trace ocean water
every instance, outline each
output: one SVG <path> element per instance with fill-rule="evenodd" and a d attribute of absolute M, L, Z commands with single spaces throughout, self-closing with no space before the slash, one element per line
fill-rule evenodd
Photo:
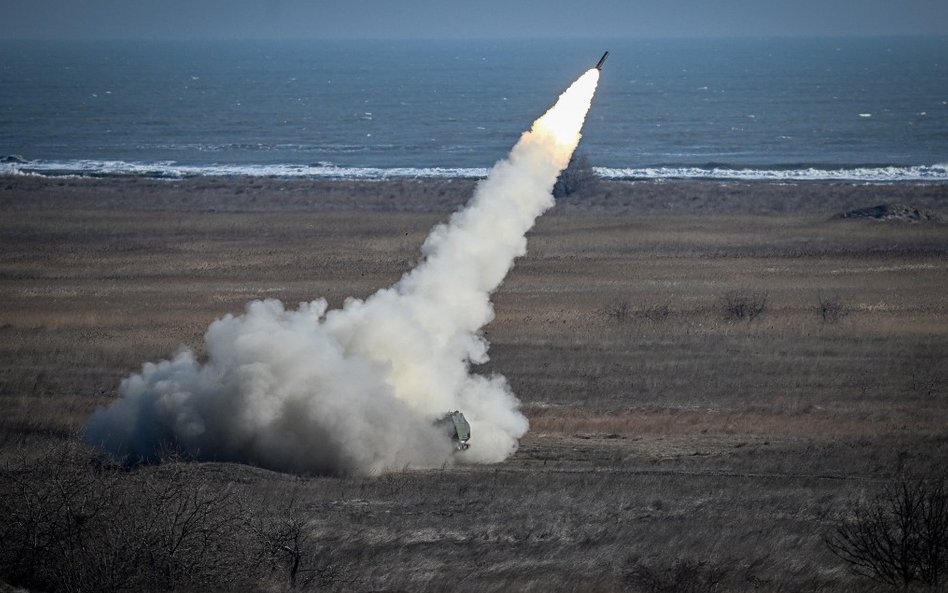
<path fill-rule="evenodd" d="M 0 174 L 189 176 L 212 175 L 259 175 L 357 178 L 482 176 L 572 81 L 610 50 L 580 149 L 603 177 L 635 179 L 676 178 L 906 180 L 948 181 L 948 38 L 568 41 L 503 41 L 63 42 L 0 42 L 0 158 Z"/>

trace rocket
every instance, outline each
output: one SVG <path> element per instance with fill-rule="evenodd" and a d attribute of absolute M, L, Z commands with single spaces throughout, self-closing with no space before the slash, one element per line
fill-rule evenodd
<path fill-rule="evenodd" d="M 598 62 L 595 67 L 596 69 L 601 71 L 603 65 L 609 54 L 607 50 L 602 56 Z"/>

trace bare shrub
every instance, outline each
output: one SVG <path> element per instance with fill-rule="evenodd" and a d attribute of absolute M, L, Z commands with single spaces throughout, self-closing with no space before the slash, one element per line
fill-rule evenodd
<path fill-rule="evenodd" d="M 914 396 L 929 399 L 937 397 L 944 392 L 947 377 L 943 354 L 937 349 L 931 348 L 926 345 L 917 345 L 905 353 L 904 364 L 907 372 L 908 390 Z"/>
<path fill-rule="evenodd" d="M 759 291 L 740 290 L 728 292 L 722 299 L 722 305 L 725 319 L 730 320 L 752 320 L 761 315 L 766 309 L 768 298 L 767 292 Z"/>
<path fill-rule="evenodd" d="M 880 494 L 867 503 L 856 504 L 825 540 L 830 551 L 848 564 L 855 573 L 884 584 L 900 587 L 918 583 L 937 588 L 943 581 L 948 567 L 948 491 L 945 478 L 937 480 L 900 481 L 890 485 Z"/>
<path fill-rule="evenodd" d="M 600 310 L 600 313 L 609 320 L 617 322 L 625 322 L 634 319 L 639 319 L 650 322 L 660 322 L 666 320 L 671 312 L 667 304 L 652 305 L 637 309 L 633 309 L 631 303 L 626 299 L 616 299 L 608 304 Z"/>
<path fill-rule="evenodd" d="M 607 319 L 618 322 L 623 322 L 629 320 L 632 314 L 632 308 L 628 300 L 622 299 L 618 299 L 611 302 L 604 307 L 601 312 Z"/>
<path fill-rule="evenodd" d="M 0 498 L 0 510 L 4 519 L 0 528 L 3 545 L 0 549 L 0 570 L 4 579 L 12 584 L 53 591 L 62 590 L 89 591 L 91 583 L 97 583 L 103 591 L 121 590 L 110 570 L 113 558 L 108 555 L 90 558 L 83 551 L 97 544 L 95 524 L 109 521 L 109 509 L 114 477 L 107 472 L 91 471 L 83 465 L 89 461 L 76 446 L 50 447 L 40 455 L 39 462 L 25 468 L 4 468 Z"/>
<path fill-rule="evenodd" d="M 939 379 L 932 370 L 919 367 L 916 367 L 909 370 L 909 388 L 912 393 L 922 396 L 926 398 L 930 398 L 937 394 L 939 390 Z"/>
<path fill-rule="evenodd" d="M 172 464 L 130 472 L 104 461 L 79 445 L 52 446 L 38 460 L 24 467 L 4 467 L 0 508 L 6 520 L 0 528 L 4 544 L 0 549 L 0 577 L 12 584 L 45 591 L 100 591 L 104 592 L 194 590 L 240 587 L 250 581 L 245 511 L 233 489 L 210 483 L 200 475 L 198 466 Z"/>
<path fill-rule="evenodd" d="M 553 196 L 558 199 L 578 193 L 591 193 L 598 190 L 600 182 L 598 177 L 593 170 L 586 156 L 579 152 L 574 152 L 566 168 L 560 174 L 553 188 Z"/>
<path fill-rule="evenodd" d="M 279 506 L 275 512 L 268 514 L 258 514 L 253 521 L 253 528 L 262 557 L 267 560 L 271 574 L 280 574 L 292 588 L 314 584 L 325 586 L 332 585 L 332 578 L 327 573 L 326 567 L 320 564 L 317 543 L 313 535 L 312 522 L 303 510 L 295 493 Z"/>
<path fill-rule="evenodd" d="M 205 589 L 240 583 L 242 579 L 243 550 L 247 537 L 244 527 L 244 509 L 235 491 L 229 487 L 212 484 L 202 478 L 196 465 L 177 463 L 160 467 L 155 473 L 160 475 L 137 475 L 131 480 L 123 480 L 122 489 L 115 498 L 115 515 L 118 519 L 117 533 L 125 542 L 130 558 L 141 570 L 145 578 L 137 587 L 147 590 Z"/>
<path fill-rule="evenodd" d="M 667 304 L 661 304 L 659 305 L 654 305 L 643 308 L 639 312 L 640 316 L 647 321 L 652 322 L 658 322 L 665 321 L 668 317 L 670 313 L 670 310 Z"/>
<path fill-rule="evenodd" d="M 825 297 L 819 294 L 817 311 L 821 319 L 825 323 L 835 323 L 844 317 L 849 313 L 849 308 L 846 306 L 838 295 L 833 297 Z"/>
<path fill-rule="evenodd" d="M 713 593 L 720 590 L 723 582 L 728 572 L 722 567 L 714 565 L 706 561 L 678 560 L 671 564 L 654 566 L 641 563 L 634 559 L 630 559 L 624 577 L 625 583 L 635 590 L 645 593 Z"/>

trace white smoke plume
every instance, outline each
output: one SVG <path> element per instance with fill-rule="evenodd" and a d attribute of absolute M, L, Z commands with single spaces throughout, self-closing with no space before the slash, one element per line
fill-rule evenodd
<path fill-rule="evenodd" d="M 170 445 L 200 459 L 241 461 L 283 471 L 370 475 L 410 468 L 440 467 L 456 461 L 478 463 L 500 462 L 513 453 L 529 425 L 503 376 L 472 375 L 470 365 L 486 362 L 488 345 L 479 330 L 494 318 L 489 296 L 498 287 L 518 256 L 526 253 L 526 236 L 538 216 L 553 205 L 552 188 L 575 148 L 600 75 L 592 68 L 572 85 L 479 185 L 468 205 L 430 233 L 423 246 L 423 261 L 395 284 L 363 300 L 348 298 L 341 309 L 328 311 L 326 300 L 318 299 L 288 311 L 279 300 L 252 301 L 241 316 L 228 315 L 213 322 L 205 334 L 207 362 L 199 363 L 190 349 L 157 364 L 149 363 L 121 383 L 119 399 L 94 413 L 86 428 L 86 440 L 123 457 L 150 459 Z M 463 411 L 471 426 L 471 449 L 455 456 L 449 437 L 432 422 L 455 409 Z"/>

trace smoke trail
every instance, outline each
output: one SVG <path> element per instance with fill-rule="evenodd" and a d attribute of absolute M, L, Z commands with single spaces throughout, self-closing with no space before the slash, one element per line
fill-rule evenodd
<path fill-rule="evenodd" d="M 447 411 L 461 409 L 472 426 L 471 448 L 458 457 L 465 462 L 499 462 L 513 453 L 529 426 L 503 376 L 472 375 L 470 365 L 487 361 L 487 343 L 478 331 L 494 317 L 489 297 L 527 247 L 525 235 L 541 213 L 553 205 L 552 188 L 575 148 L 598 81 L 599 70 L 591 69 L 575 82 L 515 145 L 507 159 L 496 164 L 466 207 L 432 230 L 422 248 L 424 261 L 393 285 L 363 300 L 348 298 L 341 309 L 328 311 L 325 299 L 318 299 L 289 311 L 277 300 L 252 301 L 241 316 L 228 315 L 212 323 L 205 335 L 207 362 L 201 365 L 189 349 L 157 364 L 149 363 L 121 383 L 119 399 L 94 413 L 86 428 L 86 439 L 119 455 L 152 459 L 163 446 L 173 445 L 199 458 L 248 462 L 279 470 L 371 475 L 412 467 L 439 467 L 455 459 L 449 437 L 432 424 Z"/>

